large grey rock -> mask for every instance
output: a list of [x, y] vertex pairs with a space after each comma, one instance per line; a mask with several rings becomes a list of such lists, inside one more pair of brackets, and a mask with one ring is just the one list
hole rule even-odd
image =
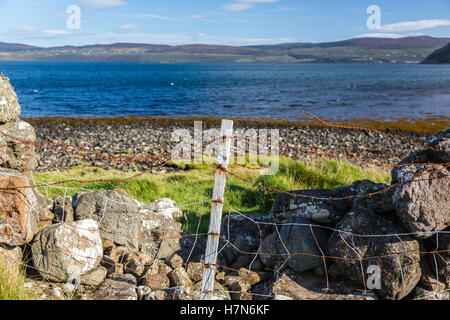
[[406, 232], [383, 218], [366, 209], [356, 208], [348, 213], [336, 227], [340, 232], [334, 231], [328, 242], [329, 255], [335, 257], [334, 261], [342, 276], [362, 288], [366, 287], [364, 281], [368, 279], [368, 266], [378, 266], [381, 271], [380, 288], [374, 288], [375, 293], [381, 298], [388, 299], [401, 299], [410, 293], [418, 283], [421, 276], [419, 243], [415, 240], [404, 236], [398, 237], [394, 235]]
[[329, 189], [301, 190], [289, 192], [296, 195], [296, 197], [283, 193], [278, 195], [272, 207], [272, 213], [275, 218], [279, 222], [285, 221], [291, 218], [301, 217], [322, 224], [334, 225], [349, 211], [352, 206], [352, 196], [361, 195], [378, 191], [386, 188], [386, 184], [378, 184], [368, 180], [362, 180], [347, 186], [341, 187], [333, 190]]
[[418, 237], [425, 238], [433, 235], [432, 231], [436, 231], [443, 230], [450, 226], [450, 206], [449, 202], [450, 186], [450, 172], [442, 166], [437, 166], [422, 172], [422, 174], [411, 181], [398, 185], [393, 196], [393, 200], [397, 215], [408, 230], [412, 232], [425, 232]]
[[55, 224], [39, 232], [36, 236], [32, 246], [32, 255], [33, 263], [42, 277], [53, 281], [62, 282], [66, 281], [70, 278], [78, 278], [83, 275], [96, 268], [99, 264], [103, 254], [102, 243], [98, 225], [93, 219], [88, 219], [65, 224]]
[[75, 220], [92, 219], [98, 222], [102, 237], [114, 241], [115, 243], [137, 249], [139, 248], [139, 241], [141, 237], [141, 220], [138, 207], [141, 204], [133, 198], [125, 190], [115, 189], [117, 190], [97, 191], [75, 195], [73, 199]]
[[5, 123], [9, 122], [13, 120], [20, 115], [21, 110], [20, 106], [18, 102], [17, 96], [8, 78], [6, 77], [0, 72], [0, 123]]
[[450, 162], [450, 125], [446, 130], [435, 135], [431, 137], [428, 141], [428, 146], [432, 148], [427, 150], [428, 156], [433, 162], [438, 163], [446, 163]]
[[351, 202], [350, 200], [320, 200], [309, 198], [313, 197], [322, 199], [337, 198], [345, 197], [357, 194], [358, 193], [349, 186], [333, 190], [327, 189], [305, 190], [292, 191], [289, 193], [297, 195], [295, 197], [282, 193], [279, 194], [275, 200], [271, 212], [278, 221], [285, 221], [291, 218], [299, 217], [320, 223], [335, 223], [341, 219], [350, 208]]
[[31, 184], [28, 180], [20, 176], [21, 174], [15, 170], [0, 169], [0, 188], [4, 188], [0, 197], [0, 244], [5, 244], [11, 246], [19, 246], [31, 241], [33, 237], [38, 231], [39, 214], [37, 211], [37, 200], [32, 188], [26, 188]]
[[141, 251], [146, 252], [158, 259], [168, 259], [175, 253], [182, 249], [180, 242], [182, 235], [181, 224], [173, 220], [172, 215], [165, 214], [164, 210], [159, 210], [140, 209], [139, 214], [142, 220], [142, 228], [140, 248]]
[[33, 172], [37, 165], [37, 161], [35, 155], [35, 148], [34, 143], [36, 139], [34, 128], [29, 124], [20, 120], [16, 120], [5, 124], [0, 125], [0, 166], [17, 170], [23, 172]]
[[326, 246], [329, 235], [323, 228], [316, 226], [309, 220], [299, 217], [295, 219], [289, 220], [287, 224], [283, 225], [280, 230], [280, 236], [277, 240], [277, 245], [278, 251], [282, 254], [284, 259], [287, 259], [287, 265], [293, 270], [297, 272], [302, 272], [323, 265], [322, 255], [326, 255]]
[[275, 266], [280, 259], [282, 257], [280, 257], [277, 245], [277, 240], [278, 242], [279, 237], [277, 232], [274, 232], [270, 234], [263, 240], [262, 250], [261, 248], [260, 258], [265, 267], [270, 269], [274, 269]]

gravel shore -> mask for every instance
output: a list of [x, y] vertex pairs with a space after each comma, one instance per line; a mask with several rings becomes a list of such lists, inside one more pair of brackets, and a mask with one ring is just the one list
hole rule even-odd
[[[160, 159], [148, 159], [144, 161], [127, 161], [129, 157], [143, 157], [154, 156], [171, 151], [176, 142], [171, 142], [171, 133], [177, 129], [188, 129], [193, 136], [194, 122], [166, 121], [120, 121], [112, 119], [108, 121], [88, 121], [68, 119], [60, 119], [56, 121], [46, 121], [41, 119], [31, 121], [36, 133], [38, 143], [36, 149], [38, 164], [38, 171], [45, 171], [66, 170], [76, 165], [89, 164], [104, 168], [113, 168], [129, 171], [140, 171], [147, 170], [156, 164], [161, 162]], [[279, 129], [280, 135], [280, 145], [297, 148], [301, 148], [320, 153], [331, 153], [344, 157], [348, 156], [360, 158], [370, 162], [385, 163], [396, 163], [411, 152], [422, 148], [411, 143], [374, 132], [326, 127], [307, 127], [282, 123], [261, 124], [257, 122], [241, 124], [237, 122], [234, 129]], [[317, 155], [298, 150], [280, 148], [280, 154], [299, 159], [309, 159], [317, 157]], [[404, 133], [394, 133], [399, 136], [420, 143], [426, 143], [427, 136], [422, 134]], [[212, 128], [218, 128], [218, 126], [203, 123], [203, 131]]]

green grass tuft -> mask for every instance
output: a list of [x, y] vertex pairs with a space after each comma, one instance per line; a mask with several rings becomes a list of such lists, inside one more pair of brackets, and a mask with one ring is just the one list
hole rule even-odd
[[[388, 170], [365, 168], [347, 162], [327, 159], [318, 159], [308, 164], [301, 161], [297, 161], [287, 158], [281, 158], [279, 171], [276, 175], [266, 176], [261, 176], [258, 170], [253, 170], [237, 166], [231, 166], [230, 170], [237, 175], [268, 187], [286, 191], [303, 189], [334, 188], [350, 184], [358, 180], [369, 179], [376, 182], [390, 183], [390, 174]], [[206, 165], [182, 166], [186, 170], [161, 174], [146, 174], [138, 178], [123, 182], [69, 183], [62, 186], [74, 188], [84, 188], [94, 190], [112, 189], [119, 188], [125, 190], [138, 200], [146, 203], [165, 197], [173, 199], [178, 205], [210, 200], [212, 195], [215, 167]], [[276, 194], [240, 180], [232, 176], [228, 176], [225, 193], [225, 202], [233, 208], [243, 213], [259, 213], [264, 215], [269, 214]], [[34, 178], [40, 181], [49, 183], [73, 179], [91, 180], [96, 179], [122, 179], [130, 177], [134, 173], [127, 173], [115, 170], [106, 170], [85, 166], [80, 166], [64, 172], [57, 172], [35, 173]], [[197, 228], [199, 216], [202, 216], [200, 232], [207, 232], [209, 209], [209, 204], [191, 206], [183, 208], [184, 216], [182, 220], [183, 230], [193, 233]], [[64, 189], [44, 187], [39, 190], [48, 197], [64, 194]], [[76, 194], [77, 190], [68, 189], [67, 194], [71, 195]], [[226, 207], [224, 214], [228, 213]]]

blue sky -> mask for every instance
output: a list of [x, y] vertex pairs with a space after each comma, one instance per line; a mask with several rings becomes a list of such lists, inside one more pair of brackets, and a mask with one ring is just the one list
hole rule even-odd
[[[412, 35], [428, 35], [442, 37], [450, 37], [450, 0], [369, 0], [351, 0], [347, 1], [327, 0], [162, 0], [0, 0], [0, 42], [14, 42], [41, 46], [72, 45], [80, 45], [97, 43], [134, 42], [177, 45], [195, 43], [237, 45], [247, 45], [292, 42], [320, 42], [341, 40], [361, 36], [398, 37]], [[369, 5], [376, 5], [380, 8], [381, 18], [381, 27], [375, 30], [369, 30], [366, 22], [370, 15], [366, 12]], [[69, 16], [66, 9], [73, 4], [81, 9], [81, 20], [80, 29], [69, 29], [66, 23]]]

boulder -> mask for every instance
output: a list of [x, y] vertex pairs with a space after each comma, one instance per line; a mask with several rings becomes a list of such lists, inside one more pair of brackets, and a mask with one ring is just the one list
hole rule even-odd
[[34, 128], [29, 124], [20, 120], [16, 120], [5, 124], [0, 125], [0, 166], [17, 170], [21, 172], [33, 172], [37, 165], [37, 161], [35, 155], [35, 148], [34, 143], [36, 139]]
[[428, 141], [428, 146], [432, 148], [427, 150], [428, 155], [429, 159], [435, 163], [450, 163], [450, 125], [446, 130], [439, 133], [431, 137]]
[[397, 185], [393, 200], [397, 215], [407, 229], [411, 232], [423, 232], [417, 237], [426, 238], [432, 236], [435, 231], [443, 230], [450, 226], [450, 200], [449, 196], [450, 192], [450, 172], [442, 166], [437, 166], [422, 172], [420, 176], [411, 181]]
[[2, 168], [0, 171], [0, 189], [1, 193], [0, 202], [0, 244], [5, 244], [11, 246], [19, 246], [30, 242], [38, 231], [39, 215], [36, 211], [37, 205], [37, 200], [32, 188], [26, 188], [31, 184], [24, 178], [19, 176], [18, 171], [7, 170]]
[[9, 122], [13, 120], [20, 115], [21, 110], [20, 106], [18, 102], [17, 96], [8, 78], [6, 77], [0, 72], [0, 123], [5, 123]]
[[98, 267], [88, 272], [80, 277], [80, 284], [87, 286], [94, 287], [98, 286], [99, 285], [105, 280], [107, 273], [107, 269], [101, 266], [98, 266]]
[[354, 291], [346, 294], [342, 293], [328, 293], [322, 290], [313, 290], [301, 285], [284, 274], [282, 274], [280, 278], [274, 282], [270, 289], [270, 293], [274, 300], [374, 300], [374, 297], [369, 295], [363, 295]]
[[14, 264], [18, 266], [22, 265], [22, 250], [18, 247], [11, 247], [4, 245], [0, 245], [0, 265], [3, 263]]
[[313, 269], [318, 266], [323, 265], [322, 255], [326, 255], [326, 246], [329, 235], [323, 228], [316, 226], [312, 226], [312, 221], [299, 217], [289, 220], [287, 224], [283, 225], [280, 230], [280, 236], [277, 240], [277, 246], [278, 250], [286, 261], [287, 258], [287, 265], [293, 270], [297, 272], [303, 272], [310, 269]]
[[149, 287], [151, 287], [153, 291], [158, 290], [165, 289], [169, 287], [170, 285], [170, 281], [168, 277], [166, 275], [162, 274], [153, 274], [149, 272], [147, 272], [138, 280], [139, 284]]
[[[400, 166], [393, 168], [391, 172], [392, 180], [392, 184], [401, 183], [405, 182], [410, 181], [416, 176], [420, 174], [421, 172], [425, 170], [425, 165], [413, 165], [418, 163], [427, 163], [429, 162], [426, 151], [418, 151], [410, 154], [404, 159], [399, 163]], [[411, 163], [412, 165], [406, 165]]]
[[56, 224], [40, 231], [33, 242], [32, 247], [32, 258], [34, 266], [37, 268], [42, 277], [57, 282], [63, 282], [72, 277], [81, 276], [96, 268], [99, 264], [103, 254], [102, 245], [98, 224], [93, 219], [88, 219], [65, 224]]
[[[265, 216], [258, 214], [250, 214], [245, 216], [239, 215], [224, 217], [221, 226], [221, 236], [219, 248], [224, 248], [219, 255], [219, 259], [223, 259], [225, 264], [229, 266], [233, 265], [242, 254], [247, 255], [247, 253], [256, 253], [262, 244], [262, 240], [269, 231], [269, 227], [264, 224], [258, 224], [254, 222], [259, 222], [263, 223], [271, 221], [271, 217]], [[229, 239], [228, 243], [225, 239]], [[253, 255], [250, 257], [253, 259]]]
[[63, 200], [63, 197], [58, 195], [53, 198], [53, 208], [52, 210], [54, 215], [57, 222], [73, 222], [74, 220], [74, 212], [72, 206], [72, 197], [68, 196], [66, 196]]
[[75, 220], [92, 219], [96, 221], [99, 225], [102, 237], [109, 239], [118, 244], [127, 246], [131, 248], [138, 249], [141, 236], [141, 223], [138, 206], [141, 205], [124, 190], [116, 189], [117, 190], [97, 191], [86, 193], [80, 195], [76, 194], [73, 199]]
[[140, 209], [139, 214], [142, 220], [142, 229], [140, 249], [141, 251], [146, 252], [152, 255], [157, 259], [168, 259], [177, 252], [182, 249], [180, 242], [182, 235], [181, 224], [173, 220], [172, 216], [164, 213], [164, 211], [154, 211], [146, 209]]
[[176, 287], [177, 286], [189, 287], [192, 286], [192, 282], [184, 268], [180, 267], [175, 269], [168, 273], [168, 277], [172, 286]]
[[113, 279], [107, 279], [92, 293], [91, 293], [89, 298], [92, 300], [137, 300], [138, 296], [136, 290], [136, 285], [127, 279], [120, 277]]
[[41, 230], [49, 226], [53, 223], [54, 216], [52, 212], [53, 205], [52, 201], [48, 199], [39, 192], [36, 188], [32, 188], [33, 191], [37, 200], [37, 211], [39, 215], [39, 227], [38, 225], [39, 230]]
[[145, 206], [145, 209], [151, 211], [155, 214], [164, 216], [170, 219], [174, 219], [174, 220], [179, 218], [183, 215], [181, 210], [174, 201], [168, 198], [164, 198], [155, 201]]
[[333, 261], [343, 277], [351, 281], [362, 288], [366, 288], [372, 268], [377, 267], [381, 270], [379, 288], [375, 285], [373, 289], [380, 298], [387, 299], [401, 299], [409, 294], [419, 282], [421, 275], [419, 242], [404, 236], [394, 236], [406, 231], [367, 209], [356, 208], [345, 216], [336, 228], [341, 231], [334, 231], [328, 242], [328, 251], [331, 256], [336, 257]]
[[202, 278], [204, 270], [204, 263], [196, 262], [189, 262], [187, 268], [187, 274], [189, 275], [190, 279], [194, 281], [195, 282], [202, 280]]
[[320, 223], [334, 224], [341, 219], [350, 208], [351, 202], [350, 200], [321, 200], [313, 199], [310, 197], [323, 198], [340, 198], [350, 196], [356, 194], [356, 190], [351, 190], [353, 189], [349, 186], [333, 190], [325, 189], [292, 191], [289, 193], [297, 195], [295, 197], [282, 193], [280, 193], [275, 200], [271, 212], [278, 222], [282, 222], [294, 218], [299, 217]]
[[274, 233], [269, 234], [263, 241], [261, 252], [259, 256], [262, 262], [266, 268], [273, 269], [281, 257], [278, 250], [277, 243], [279, 237], [277, 232], [272, 232]]
[[381, 184], [375, 183], [369, 180], [356, 181], [351, 185], [338, 188], [333, 190], [329, 189], [301, 190], [289, 192], [296, 195], [296, 197], [286, 194], [279, 194], [275, 200], [272, 209], [272, 214], [278, 222], [284, 222], [293, 218], [300, 217], [318, 223], [330, 225], [334, 225], [352, 208], [352, 196], [372, 193], [386, 188], [386, 184]]

